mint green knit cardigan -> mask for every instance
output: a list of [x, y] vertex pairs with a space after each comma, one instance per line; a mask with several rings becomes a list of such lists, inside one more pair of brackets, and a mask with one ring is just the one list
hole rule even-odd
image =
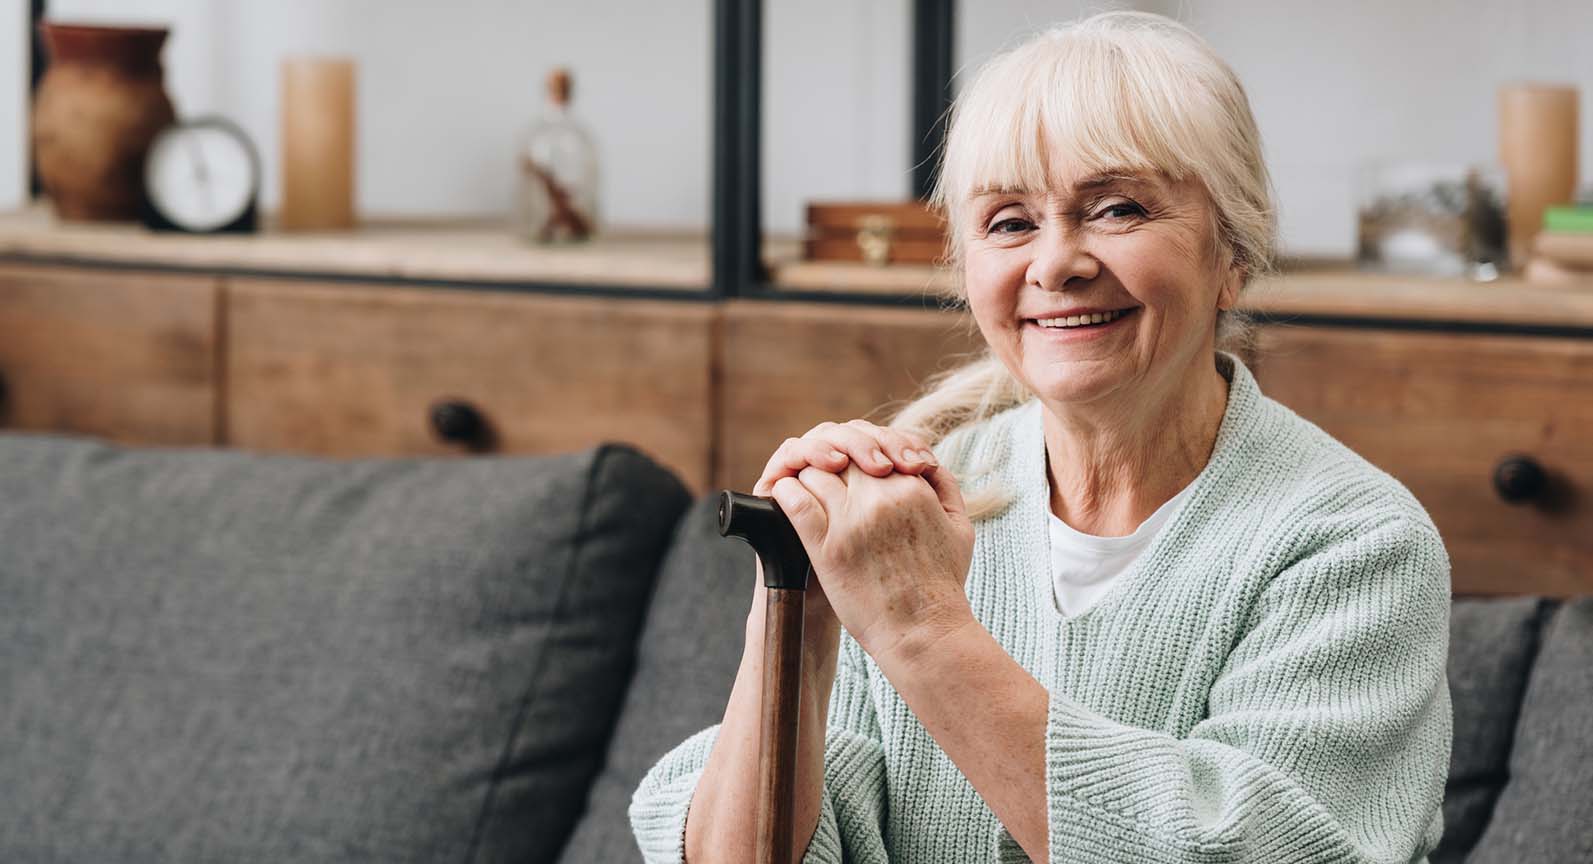
[[[1050, 857], [1052, 862], [1407, 862], [1424, 860], [1443, 830], [1440, 807], [1449, 762], [1451, 715], [1445, 672], [1450, 592], [1446, 551], [1426, 512], [1400, 484], [1259, 390], [1250, 372], [1230, 355], [1218, 354], [1218, 367], [1231, 385], [1214, 451], [1185, 506], [1097, 606], [1066, 619], [1049, 603], [1048, 502], [1040, 404], [1035, 399], [951, 435], [934, 449], [958, 475], [981, 456], [994, 458], [995, 471], [963, 481], [965, 493], [983, 482], [1003, 483], [1018, 496], [1003, 512], [978, 524], [967, 592], [975, 616], [1050, 695], [1044, 746]], [[857, 643], [845, 633], [828, 718], [822, 815], [804, 862], [1016, 862], [1029, 860]], [[647, 862], [682, 862], [686, 813], [718, 726], [691, 736], [656, 763], [635, 791], [629, 813], [637, 840]]]

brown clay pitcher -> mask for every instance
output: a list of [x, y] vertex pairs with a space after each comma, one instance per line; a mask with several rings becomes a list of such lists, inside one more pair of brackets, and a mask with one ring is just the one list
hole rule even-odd
[[32, 142], [40, 179], [62, 220], [129, 220], [138, 216], [142, 198], [144, 157], [155, 134], [174, 120], [174, 109], [164, 89], [160, 52], [168, 33], [167, 29], [72, 25], [45, 22], [41, 26], [50, 60], [33, 105]]

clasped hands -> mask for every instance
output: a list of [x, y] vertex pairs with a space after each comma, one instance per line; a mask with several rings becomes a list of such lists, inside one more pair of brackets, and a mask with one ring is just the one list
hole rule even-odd
[[809, 621], [830, 612], [877, 662], [909, 654], [973, 620], [964, 587], [972, 557], [974, 531], [952, 472], [937, 464], [928, 446], [915, 437], [861, 420], [821, 423], [800, 438], [789, 438], [773, 453], [753, 493], [773, 497], [791, 521], [811, 560], [817, 585], [809, 584], [805, 601]]

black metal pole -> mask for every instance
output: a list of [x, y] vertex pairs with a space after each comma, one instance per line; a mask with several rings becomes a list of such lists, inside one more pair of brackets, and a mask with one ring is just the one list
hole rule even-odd
[[712, 289], [719, 297], [734, 297], [749, 293], [751, 287], [768, 281], [761, 257], [760, 134], [762, 0], [715, 0], [714, 165], [712, 220]]
[[[44, 45], [40, 25], [46, 15], [45, 0], [31, 0], [29, 17], [30, 51], [30, 98], [35, 95], [47, 65]], [[28, 198], [36, 198], [42, 194], [42, 183], [39, 177], [30, 140], [27, 146], [27, 168], [29, 189]]]
[[914, 193], [919, 199], [927, 199], [933, 187], [937, 170], [937, 161], [945, 133], [944, 114], [951, 101], [951, 83], [953, 72], [954, 0], [915, 0], [912, 49], [913, 112], [912, 173]]

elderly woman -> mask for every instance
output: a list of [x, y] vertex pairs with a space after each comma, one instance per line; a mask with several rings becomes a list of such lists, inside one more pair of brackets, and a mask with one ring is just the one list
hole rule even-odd
[[[989, 355], [943, 378], [886, 426], [824, 423], [778, 449], [754, 492], [773, 495], [801, 535], [819, 583], [808, 590], [794, 854], [809, 862], [1406, 862], [1422, 860], [1438, 841], [1451, 731], [1445, 668], [1449, 592], [1447, 554], [1425, 511], [1402, 486], [1261, 392], [1241, 361], [1216, 349], [1242, 288], [1269, 265], [1275, 221], [1257, 130], [1240, 83], [1200, 38], [1161, 16], [1114, 12], [1044, 33], [987, 63], [954, 105], [936, 200], [949, 217], [950, 256]], [[760, 579], [746, 626], [746, 652], [722, 721], [667, 753], [635, 791], [630, 818], [647, 861], [750, 862], [764, 609]]]

